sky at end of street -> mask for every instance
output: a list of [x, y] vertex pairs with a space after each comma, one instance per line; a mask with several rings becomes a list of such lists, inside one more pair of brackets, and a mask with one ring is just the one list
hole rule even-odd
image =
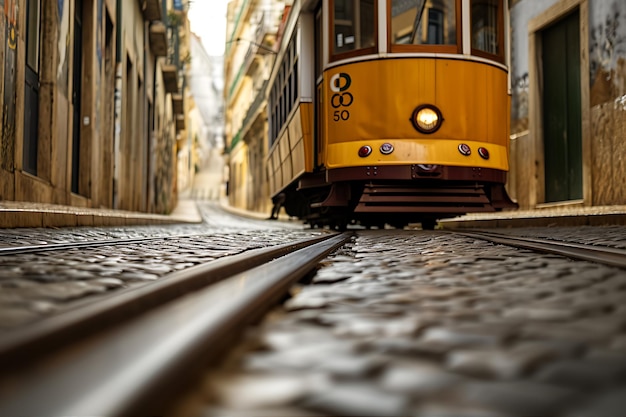
[[208, 54], [212, 56], [223, 55], [225, 43], [226, 19], [227, 4], [229, 0], [190, 0], [190, 8], [188, 15], [192, 31], [200, 37], [203, 45]]

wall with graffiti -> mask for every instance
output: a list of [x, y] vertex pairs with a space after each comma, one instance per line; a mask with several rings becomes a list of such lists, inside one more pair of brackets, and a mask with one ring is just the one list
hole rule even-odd
[[623, 186], [623, 182], [626, 177], [626, 108], [626, 3], [622, 0], [595, 0], [590, 12], [590, 48], [589, 52], [590, 68], [591, 133], [593, 145], [593, 163], [603, 175], [596, 175], [593, 179], [594, 194], [593, 196], [594, 204], [600, 205], [609, 204], [626, 204], [626, 191]]
[[[626, 2], [622, 0], [587, 0], [588, 20], [579, 23], [588, 33], [588, 39], [581, 39], [581, 45], [588, 45], [587, 56], [581, 61], [584, 65], [588, 61], [588, 69], [581, 68], [581, 77], [585, 77], [589, 86], [588, 96], [583, 97], [582, 106], [588, 113], [587, 145], [585, 157], [591, 173], [585, 182], [590, 198], [585, 204], [597, 205], [626, 204], [626, 192], [621, 185], [626, 175], [626, 68]], [[512, 140], [511, 147], [512, 172], [508, 187], [522, 208], [532, 208], [541, 201], [542, 161], [537, 152], [542, 146], [531, 127], [531, 117], [542, 117], [531, 109], [539, 103], [531, 103], [531, 91], [537, 91], [539, 101], [543, 87], [531, 85], [529, 74], [533, 69], [537, 71], [536, 82], [541, 83], [541, 55], [539, 45], [535, 57], [530, 57], [529, 32], [529, 23], [540, 18], [550, 9], [563, 8], [574, 3], [562, 0], [518, 0], [513, 2], [510, 9], [511, 23], [511, 78], [512, 86], [511, 127]], [[540, 43], [542, 28], [537, 31], [536, 42]], [[541, 121], [537, 119], [536, 124], [541, 126]]]

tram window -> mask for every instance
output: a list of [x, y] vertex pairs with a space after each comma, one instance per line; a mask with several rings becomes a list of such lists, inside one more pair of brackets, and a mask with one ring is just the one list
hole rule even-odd
[[334, 0], [332, 5], [333, 15], [333, 22], [332, 27], [333, 33], [332, 40], [332, 54], [335, 59], [347, 56], [359, 55], [374, 52], [376, 45], [376, 26], [375, 22], [376, 16], [374, 4], [374, 0]]
[[458, 0], [391, 0], [391, 29], [391, 45], [457, 45], [457, 16]]
[[271, 89], [268, 106], [271, 113], [270, 147], [276, 140], [290, 113], [296, 104], [299, 96], [298, 81], [298, 52], [295, 44], [296, 40], [295, 35], [290, 41], [283, 59], [282, 63], [279, 67], [276, 77]]
[[502, 43], [503, 45], [503, 24], [501, 6], [502, 0], [471, 0], [471, 41], [472, 53], [477, 55], [498, 56], [500, 61], [503, 60]]
[[321, 11], [318, 11], [315, 18], [315, 43], [316, 47], [315, 52], [315, 67], [316, 69], [315, 74], [316, 80], [320, 77], [323, 71], [323, 51], [322, 38], [323, 25], [322, 20]]

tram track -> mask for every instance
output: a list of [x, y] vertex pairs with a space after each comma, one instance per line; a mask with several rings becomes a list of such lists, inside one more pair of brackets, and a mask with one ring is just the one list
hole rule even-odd
[[591, 245], [555, 240], [505, 235], [483, 230], [477, 230], [470, 232], [463, 232], [455, 231], [451, 233], [504, 245], [564, 256], [573, 259], [587, 261], [616, 267], [626, 269], [626, 250], [618, 249], [605, 246]]
[[0, 348], [0, 364], [7, 370], [1, 382], [0, 415], [134, 415], [159, 412], [163, 404], [155, 399], [165, 400], [194, 370], [216, 359], [236, 336], [234, 329], [243, 329], [245, 325], [258, 319], [283, 296], [291, 285], [304, 277], [328, 254], [348, 241], [351, 233], [325, 236], [244, 254], [182, 271], [174, 277], [141, 287], [97, 304], [63, 314], [24, 329], [22, 334], [4, 340]]
[[31, 359], [57, 346], [69, 342], [68, 337], [78, 338], [83, 337], [95, 328], [100, 328], [137, 314], [146, 309], [157, 306], [174, 298], [201, 288], [294, 251], [323, 240], [328, 237], [322, 236], [264, 248], [254, 249], [238, 254], [224, 257], [169, 274], [161, 279], [142, 286], [134, 287], [119, 291], [113, 296], [106, 297], [96, 302], [80, 305], [43, 320], [37, 321], [4, 335], [0, 342], [0, 365], [9, 366], [24, 358]]
[[177, 239], [190, 239], [195, 237], [202, 236], [202, 234], [186, 234], [182, 235], [175, 235], [155, 237], [148, 237], [125, 239], [112, 239], [74, 242], [56, 243], [33, 245], [0, 247], [0, 256], [6, 256], [22, 254], [40, 253], [42, 252], [78, 249], [93, 248], [108, 246], [130, 245], [134, 244], [151, 243], [157, 241], [161, 241]]

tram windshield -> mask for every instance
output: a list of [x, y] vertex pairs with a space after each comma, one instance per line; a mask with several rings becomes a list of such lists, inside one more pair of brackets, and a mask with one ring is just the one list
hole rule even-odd
[[333, 31], [332, 56], [342, 55], [347, 56], [373, 52], [376, 45], [376, 27], [375, 23], [376, 15], [375, 11], [374, 0], [333, 0], [333, 5], [331, 9], [333, 13]]
[[391, 0], [391, 43], [409, 45], [457, 45], [457, 21], [456, 0]]

